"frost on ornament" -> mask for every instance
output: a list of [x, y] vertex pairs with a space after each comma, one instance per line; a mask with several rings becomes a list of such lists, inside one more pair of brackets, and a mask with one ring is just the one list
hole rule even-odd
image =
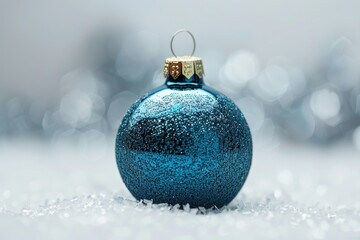
[[244, 183], [250, 168], [252, 152], [250, 131], [242, 113], [228, 98], [204, 86], [200, 88], [175, 88], [171, 89], [165, 86], [137, 102], [128, 112], [123, 121], [117, 137], [116, 152], [118, 166], [123, 179], [132, 194], [138, 199], [153, 199], [155, 203], [185, 204], [189, 203], [192, 207], [201, 206], [208, 208], [214, 206], [221, 207], [229, 203], [236, 195]]

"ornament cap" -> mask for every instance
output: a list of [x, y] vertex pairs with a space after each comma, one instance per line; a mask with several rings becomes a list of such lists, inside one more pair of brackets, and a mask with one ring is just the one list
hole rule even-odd
[[[165, 60], [163, 72], [164, 76], [167, 80], [167, 84], [170, 85], [176, 84], [177, 85], [202, 85], [202, 80], [204, 73], [203, 63], [201, 58], [195, 57], [193, 55], [196, 49], [196, 41], [194, 36], [189, 30], [185, 29], [180, 29], [174, 33], [171, 39], [170, 43], [170, 47], [172, 54], [173, 52], [174, 57], [170, 57]], [[174, 51], [173, 46], [173, 40], [178, 34], [183, 32], [187, 33], [191, 36], [193, 43], [193, 49], [191, 55], [185, 56], [177, 56]]]
[[187, 79], [191, 79], [195, 74], [200, 78], [202, 78], [204, 74], [202, 59], [197, 57], [191, 56], [182, 56], [180, 57], [170, 57], [165, 60], [163, 74], [164, 72], [164, 77], [166, 78], [170, 76], [175, 80], [179, 78], [179, 76], [183, 76]]

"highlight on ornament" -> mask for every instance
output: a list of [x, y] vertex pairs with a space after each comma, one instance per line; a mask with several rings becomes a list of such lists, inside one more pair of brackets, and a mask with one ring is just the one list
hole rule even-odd
[[[186, 29], [181, 29], [174, 34], [170, 42], [170, 49], [174, 56], [165, 59], [163, 72], [165, 81], [163, 85], [146, 94], [135, 102], [126, 113], [118, 130], [116, 138], [115, 152], [117, 165], [124, 183], [134, 197], [139, 200], [147, 199], [157, 203], [179, 204], [183, 206], [187, 204], [191, 207], [220, 208], [230, 203], [236, 196], [242, 188], [249, 173], [252, 160], [252, 136], [247, 122], [241, 111], [228, 97], [209, 87], [204, 82], [204, 66], [201, 58], [195, 57], [196, 43], [194, 35]], [[172, 44], [175, 37], [181, 33], [188, 33], [193, 39], [193, 52], [188, 56], [176, 56]]]

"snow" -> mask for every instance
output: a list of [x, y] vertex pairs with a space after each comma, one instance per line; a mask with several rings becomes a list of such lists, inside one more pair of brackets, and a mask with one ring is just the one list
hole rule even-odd
[[319, 149], [282, 143], [274, 149], [255, 148], [252, 168], [248, 179], [238, 197], [227, 207], [213, 210], [182, 208], [163, 204], [157, 205], [147, 201], [139, 202], [134, 200], [121, 181], [114, 159], [113, 144], [110, 140], [100, 147], [97, 155], [95, 149], [80, 148], [71, 144], [61, 143], [52, 144], [31, 139], [27, 140], [0, 140], [0, 239], [179, 239], [183, 240], [194, 239], [360, 239], [360, 157], [360, 152], [343, 146]]

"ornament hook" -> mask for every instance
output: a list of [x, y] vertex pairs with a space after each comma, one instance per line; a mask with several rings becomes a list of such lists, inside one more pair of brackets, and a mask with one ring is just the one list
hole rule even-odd
[[181, 29], [177, 31], [173, 34], [173, 35], [171, 39], [170, 46], [172, 54], [176, 57], [178, 57], [175, 53], [173, 49], [173, 41], [176, 36], [180, 33], [184, 32], [188, 33], [191, 37], [193, 41], [193, 48], [192, 52], [190, 56], [194, 56], [193, 55], [196, 49], [196, 43], [194, 35], [188, 30], [186, 29]]

